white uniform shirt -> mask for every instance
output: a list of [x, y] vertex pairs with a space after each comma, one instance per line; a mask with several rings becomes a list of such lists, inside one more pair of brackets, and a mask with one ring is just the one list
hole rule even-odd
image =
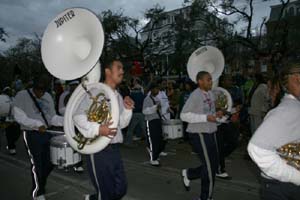
[[[37, 130], [41, 126], [47, 126], [41, 114], [37, 108], [34, 102], [28, 93], [26, 89], [21, 91], [16, 94], [13, 104], [13, 115], [16, 121], [21, 125], [21, 129], [24, 130]], [[49, 93], [46, 92], [40, 99], [36, 98], [40, 106], [44, 113], [49, 124], [49, 125], [58, 126], [63, 126], [63, 117], [56, 115], [54, 104], [54, 102], [52, 98]], [[32, 89], [30, 89], [31, 93], [35, 96], [34, 93]]]
[[293, 142], [300, 139], [300, 101], [291, 95], [285, 95], [285, 96], [279, 105], [268, 113], [260, 127], [256, 131], [250, 141], [248, 145], [248, 152], [253, 161], [258, 165], [262, 172], [262, 176], [273, 179], [283, 182], [289, 182], [300, 186], [300, 172], [293, 167], [287, 164], [287, 162], [279, 156], [276, 150], [282, 146], [288, 143]]

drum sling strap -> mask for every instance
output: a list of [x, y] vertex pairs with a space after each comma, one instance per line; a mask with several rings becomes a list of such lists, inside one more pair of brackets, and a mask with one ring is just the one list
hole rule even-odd
[[39, 111], [41, 115], [47, 126], [48, 128], [49, 126], [49, 125], [44, 113], [41, 108], [36, 99], [33, 95], [29, 89], [27, 89], [27, 91], [34, 103], [36, 107]]
[[[157, 113], [160, 119], [162, 119], [162, 118], [166, 119], [165, 116], [161, 115], [162, 114], [158, 111], [160, 110], [157, 110]], [[152, 96], [150, 95], [151, 100], [152, 100], [154, 105], [156, 105], [156, 103]]]

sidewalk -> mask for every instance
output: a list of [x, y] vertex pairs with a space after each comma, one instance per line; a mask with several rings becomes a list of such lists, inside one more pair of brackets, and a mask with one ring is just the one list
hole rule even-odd
[[[188, 200], [196, 197], [200, 190], [201, 185], [199, 180], [192, 182], [192, 187], [190, 192], [186, 192], [182, 186], [180, 174], [180, 169], [187, 167], [192, 167], [200, 164], [196, 156], [191, 154], [191, 150], [189, 144], [180, 144], [176, 141], [170, 141], [167, 146], [168, 156], [161, 158], [162, 167], [158, 168], [149, 166], [148, 161], [148, 157], [143, 143], [139, 142], [137, 148], [130, 149], [121, 147], [125, 168], [128, 180], [128, 191], [127, 196], [122, 200]], [[259, 194], [258, 172], [255, 166], [249, 161], [243, 159], [243, 151], [241, 147], [232, 155], [226, 163], [228, 172], [234, 179], [227, 181], [217, 179], [216, 183], [214, 199], [217, 200], [235, 199], [248, 200], [259, 200]], [[4, 196], [3, 200], [23, 200], [30, 199], [29, 193], [31, 185], [30, 166], [21, 137], [17, 144], [17, 156], [12, 156], [8, 155], [5, 149], [5, 141], [4, 134], [1, 132], [0, 139], [1, 144], [0, 157], [0, 161], [1, 187], [0, 191]], [[52, 200], [74, 199], [75, 200], [83, 199], [83, 195], [94, 190], [90, 182], [87, 173], [77, 174], [71, 170], [67, 172], [63, 170], [56, 169], [50, 175], [47, 187], [47, 199]]]

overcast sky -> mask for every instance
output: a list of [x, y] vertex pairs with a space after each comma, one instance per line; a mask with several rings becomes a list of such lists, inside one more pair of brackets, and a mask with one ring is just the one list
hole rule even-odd
[[[4, 27], [9, 36], [6, 43], [0, 42], [0, 52], [8, 48], [15, 43], [16, 39], [22, 37], [30, 37], [35, 33], [42, 34], [48, 23], [59, 13], [65, 9], [71, 7], [85, 7], [90, 9], [97, 13], [108, 9], [115, 10], [122, 9], [127, 16], [142, 18], [144, 11], [149, 8], [158, 3], [166, 8], [167, 11], [181, 7], [183, 0], [0, 0], [0, 27]], [[262, 2], [262, 0], [255, 0], [255, 14], [254, 23], [258, 25], [263, 16], [268, 16], [270, 12], [270, 5], [274, 4], [278, 4], [278, 0], [271, 0], [271, 2]]]

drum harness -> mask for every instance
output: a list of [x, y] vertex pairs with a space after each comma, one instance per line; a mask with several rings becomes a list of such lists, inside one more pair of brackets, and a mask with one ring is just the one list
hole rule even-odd
[[43, 111], [38, 103], [36, 99], [33, 95], [29, 89], [27, 89], [27, 91], [34, 103], [36, 107], [40, 113], [47, 126], [48, 128], [49, 126], [49, 124]]

